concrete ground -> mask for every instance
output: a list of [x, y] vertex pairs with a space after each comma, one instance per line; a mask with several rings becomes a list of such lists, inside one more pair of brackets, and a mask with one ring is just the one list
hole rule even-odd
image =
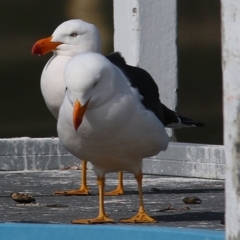
[[[98, 212], [98, 201], [96, 179], [93, 170], [88, 170], [88, 183], [91, 190], [91, 195], [87, 196], [57, 196], [52, 194], [54, 190], [78, 189], [80, 180], [80, 170], [55, 170], [53, 171], [0, 171], [0, 222], [37, 223], [70, 223], [71, 220], [91, 217], [95, 217]], [[159, 222], [157, 223], [144, 225], [176, 227], [202, 228], [207, 229], [224, 230], [223, 220], [224, 218], [224, 181], [220, 180], [199, 179], [193, 178], [169, 177], [150, 175], [145, 175], [143, 182], [144, 201], [147, 212]], [[126, 218], [135, 214], [138, 207], [138, 195], [136, 182], [131, 174], [124, 173], [124, 179], [125, 195], [110, 197], [105, 197], [105, 204], [106, 212], [115, 220], [115, 224], [121, 224], [117, 221], [122, 218]], [[37, 204], [29, 205], [24, 205], [18, 204], [11, 199], [10, 194], [13, 192], [24, 192], [32, 194], [35, 198]], [[112, 190], [117, 184], [117, 174], [108, 174], [106, 177], [106, 190]], [[182, 200], [182, 198], [194, 196], [202, 200], [202, 204], [185, 204]], [[169, 208], [173, 210], [165, 210]]]

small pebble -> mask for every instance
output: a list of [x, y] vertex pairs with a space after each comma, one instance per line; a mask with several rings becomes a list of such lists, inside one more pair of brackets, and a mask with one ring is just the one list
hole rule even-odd
[[187, 204], [201, 204], [202, 202], [202, 200], [194, 196], [192, 197], [185, 197], [183, 200], [184, 203]]
[[13, 200], [19, 203], [31, 203], [36, 201], [34, 197], [31, 195], [27, 193], [23, 193], [15, 192], [16, 193], [11, 193], [11, 195], [10, 195]]

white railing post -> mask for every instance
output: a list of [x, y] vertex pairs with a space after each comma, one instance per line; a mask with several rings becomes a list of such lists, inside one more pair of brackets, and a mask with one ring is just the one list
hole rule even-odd
[[[177, 4], [176, 0], [114, 0], [114, 45], [115, 51], [120, 51], [129, 65], [139, 66], [147, 70], [153, 77], [157, 83], [159, 88], [161, 101], [171, 109], [175, 109], [177, 102], [177, 96], [176, 92], [177, 86], [177, 48], [176, 44], [177, 32]], [[217, 146], [200, 144], [178, 143], [170, 143], [167, 151], [163, 152], [151, 159], [144, 160], [143, 165], [143, 173], [164, 175], [185, 176], [224, 179], [225, 175], [225, 158], [223, 146]], [[170, 129], [168, 133], [171, 137], [172, 133]]]
[[240, 0], [221, 0], [222, 6], [222, 57], [223, 79], [224, 103], [224, 140], [226, 160], [226, 232], [228, 240], [240, 239]]
[[157, 83], [159, 87], [161, 97], [161, 101], [171, 109], [175, 109], [177, 101], [176, 91], [177, 87], [177, 56], [176, 39], [177, 35], [176, 20], [176, 0], [114, 0], [114, 45], [115, 51], [120, 51], [125, 58], [128, 64], [141, 67], [149, 71]]

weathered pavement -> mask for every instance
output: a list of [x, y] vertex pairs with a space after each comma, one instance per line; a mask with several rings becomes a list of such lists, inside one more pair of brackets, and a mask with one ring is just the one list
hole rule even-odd
[[[0, 222], [57, 223], [70, 223], [71, 220], [96, 216], [98, 212], [98, 201], [96, 179], [93, 171], [88, 170], [88, 184], [91, 189], [91, 195], [87, 196], [57, 196], [52, 194], [54, 190], [78, 189], [80, 180], [80, 170], [60, 170], [58, 171], [18, 171], [14, 172], [10, 171], [6, 171], [0, 172]], [[220, 180], [199, 179], [193, 178], [166, 177], [151, 175], [145, 175], [143, 182], [144, 201], [147, 212], [159, 222], [155, 224], [146, 224], [148, 225], [159, 226], [201, 228], [220, 230], [224, 230], [224, 225], [220, 224], [224, 217], [224, 181]], [[106, 212], [115, 220], [115, 224], [121, 224], [117, 221], [122, 218], [126, 218], [135, 214], [138, 206], [138, 199], [137, 186], [136, 182], [131, 174], [124, 173], [124, 179], [125, 195], [110, 197], [105, 197], [105, 204]], [[20, 205], [13, 201], [9, 194], [13, 192], [26, 192], [31, 194], [36, 198], [37, 205]], [[117, 174], [108, 174], [106, 177], [106, 190], [113, 190], [117, 183]], [[189, 196], [196, 196], [202, 200], [202, 204], [185, 204], [182, 199]], [[170, 205], [174, 210], [161, 211]], [[45, 205], [57, 204], [61, 207], [48, 207]], [[183, 208], [187, 205], [190, 209]]]

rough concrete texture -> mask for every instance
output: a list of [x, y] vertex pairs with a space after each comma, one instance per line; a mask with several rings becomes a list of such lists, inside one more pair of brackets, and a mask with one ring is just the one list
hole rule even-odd
[[[225, 179], [225, 155], [223, 146], [198, 144], [182, 143], [173, 143], [171, 142], [165, 152], [161, 152], [156, 156], [143, 160], [143, 172], [147, 174], [168, 175], [172, 176], [193, 177], [216, 179]], [[21, 170], [57, 170], [66, 166], [79, 165], [80, 161], [63, 148], [58, 139], [59, 138], [30, 138], [27, 137], [23, 138], [0, 139], [0, 170], [6, 170], [10, 171]], [[91, 164], [89, 162], [89, 168], [91, 168]]]
[[[14, 172], [8, 171], [0, 172], [0, 222], [22, 222], [45, 223], [70, 223], [71, 220], [96, 216], [98, 211], [98, 201], [96, 180], [93, 170], [88, 170], [88, 183], [91, 189], [91, 196], [57, 196], [52, 194], [54, 190], [73, 189], [79, 188], [80, 174], [80, 170], [65, 170], [61, 171], [20, 171]], [[145, 207], [148, 213], [158, 221], [158, 223], [149, 225], [158, 226], [184, 227], [208, 229], [224, 230], [224, 225], [220, 224], [224, 217], [224, 182], [220, 180], [172, 177], [165, 177], [153, 175], [144, 175], [143, 187]], [[136, 182], [132, 175], [124, 172], [124, 179], [125, 195], [110, 197], [105, 197], [105, 202], [106, 212], [115, 220], [115, 224], [119, 224], [118, 219], [129, 217], [135, 214], [138, 206], [138, 195]], [[20, 205], [13, 201], [9, 194], [13, 192], [26, 192], [32, 194], [35, 198], [38, 205]], [[117, 183], [117, 174], [108, 174], [106, 177], [106, 190], [113, 190]], [[196, 196], [202, 200], [202, 204], [185, 204], [182, 199], [189, 196]], [[45, 205], [57, 204], [61, 207], [48, 207]], [[161, 211], [171, 205], [172, 210]], [[182, 208], [188, 206], [189, 210]]]

